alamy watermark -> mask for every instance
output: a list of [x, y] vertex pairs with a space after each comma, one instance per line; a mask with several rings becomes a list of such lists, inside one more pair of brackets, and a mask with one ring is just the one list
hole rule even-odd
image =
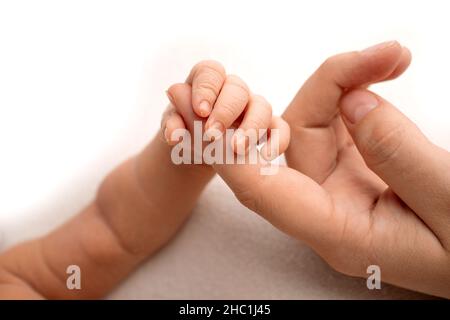
[[380, 290], [381, 288], [381, 270], [379, 266], [377, 265], [369, 265], [366, 271], [369, 275], [366, 282], [367, 287], [370, 291], [375, 289]]
[[66, 273], [69, 275], [66, 281], [66, 285], [67, 289], [72, 290], [81, 290], [81, 270], [79, 266], [77, 265], [69, 265], [66, 270]]
[[[177, 129], [172, 132], [171, 137], [171, 141], [180, 141], [172, 148], [171, 155], [171, 159], [174, 164], [205, 164], [212, 165], [217, 164], [219, 165], [226, 164], [238, 165], [249, 164], [253, 165], [260, 164], [260, 175], [272, 175], [278, 173], [277, 157], [279, 154], [279, 129], [270, 129], [270, 138], [267, 138], [267, 129], [251, 129], [247, 130], [237, 129], [226, 129], [224, 134], [218, 130], [212, 128], [203, 133], [202, 121], [194, 121], [193, 137], [187, 129]], [[232, 149], [233, 136], [240, 136], [246, 138], [246, 143], [242, 144], [236, 144], [237, 150]], [[251, 147], [266, 142], [266, 156], [261, 154], [262, 149], [257, 147]]]

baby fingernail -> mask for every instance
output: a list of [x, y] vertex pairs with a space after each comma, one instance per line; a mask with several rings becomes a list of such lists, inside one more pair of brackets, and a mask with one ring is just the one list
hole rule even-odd
[[363, 50], [362, 51], [362, 52], [367, 53], [373, 53], [377, 51], [381, 50], [387, 47], [389, 47], [397, 43], [397, 41], [386, 41], [388, 42], [383, 42], [369, 47]]
[[205, 117], [206, 117], [210, 114], [211, 110], [211, 107], [208, 101], [205, 100], [200, 103], [198, 108], [199, 110], [200, 116]]
[[379, 102], [375, 95], [367, 91], [358, 90], [349, 93], [342, 99], [341, 106], [341, 110], [343, 114], [350, 122], [354, 124], [358, 122], [372, 110], [378, 106]]

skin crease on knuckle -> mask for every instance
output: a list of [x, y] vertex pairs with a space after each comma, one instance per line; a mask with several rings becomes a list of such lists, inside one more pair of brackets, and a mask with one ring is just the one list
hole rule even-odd
[[216, 118], [227, 126], [231, 125], [236, 119], [243, 110], [247, 104], [249, 100], [249, 91], [245, 84], [240, 78], [238, 83], [234, 80], [229, 80], [228, 77], [216, 102], [212, 114], [214, 114], [214, 118]]
[[332, 56], [327, 58], [319, 67], [318, 70], [318, 74], [319, 74], [323, 76], [328, 76], [335, 67], [336, 61], [339, 56], [337, 54], [336, 56]]
[[234, 191], [233, 191], [235, 196], [242, 205], [253, 211], [257, 211], [257, 204], [256, 206], [257, 201], [255, 200], [254, 191], [251, 189], [247, 188], [246, 184], [245, 186], [238, 187], [234, 186]]
[[[330, 57], [325, 60], [319, 67], [317, 71], [317, 75], [322, 79], [328, 79], [331, 77], [333, 77], [334, 82], [337, 83], [337, 79], [335, 72], [340, 70], [340, 68], [337, 68], [340, 57], [341, 58], [342, 54], [338, 54]], [[357, 55], [357, 52], [352, 52], [350, 53], [345, 53], [348, 55]]]
[[[373, 168], [380, 167], [389, 163], [395, 156], [397, 152], [401, 147], [405, 139], [407, 138], [405, 125], [394, 121], [385, 121], [382, 126], [374, 126], [366, 129], [366, 130], [362, 135], [358, 137], [359, 142], [363, 147], [361, 153], [365, 156], [368, 165]], [[364, 121], [359, 125], [364, 127]]]
[[223, 81], [223, 77], [215, 71], [211, 69], [208, 69], [201, 73], [201, 78], [199, 75], [198, 78], [199, 82], [197, 87], [193, 88], [193, 94], [201, 94], [206, 95], [211, 99], [215, 98], [219, 94]]
[[245, 181], [233, 187], [234, 193], [239, 202], [246, 207], [251, 210], [255, 212], [261, 213], [262, 211], [266, 211], [267, 208], [264, 207], [262, 202], [259, 198], [263, 195], [262, 191], [264, 190], [264, 184], [269, 176], [261, 175], [257, 175], [258, 180], [251, 183], [252, 187], [250, 189], [248, 186], [248, 181]]
[[220, 108], [221, 109], [217, 108], [217, 112], [224, 118], [234, 121], [239, 115], [238, 111], [241, 107], [246, 105], [248, 100], [248, 95], [242, 92], [229, 93], [226, 100], [222, 100], [220, 104]]

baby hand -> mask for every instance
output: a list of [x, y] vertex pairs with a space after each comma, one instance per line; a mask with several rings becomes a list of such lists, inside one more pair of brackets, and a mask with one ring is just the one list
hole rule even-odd
[[[163, 117], [162, 124], [165, 139], [171, 145], [177, 144], [180, 140], [172, 134], [178, 129], [186, 129], [193, 132], [194, 126], [194, 121], [202, 121], [207, 139], [218, 138], [224, 134], [226, 129], [232, 128], [237, 129], [232, 135], [230, 142], [232, 150], [238, 154], [245, 154], [268, 137], [267, 142], [261, 150], [262, 157], [266, 160], [272, 160], [284, 152], [289, 143], [289, 128], [286, 122], [279, 117], [272, 116], [272, 107], [262, 96], [252, 94], [245, 82], [235, 75], [226, 75], [224, 69], [220, 63], [213, 61], [203, 61], [194, 66], [185, 84], [173, 84], [167, 92], [169, 99], [171, 103]], [[271, 134], [276, 129], [278, 135]]]

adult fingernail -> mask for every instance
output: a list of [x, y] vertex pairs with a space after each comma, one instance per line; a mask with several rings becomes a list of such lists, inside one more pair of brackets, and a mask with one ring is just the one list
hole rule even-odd
[[358, 122], [372, 110], [379, 105], [379, 101], [375, 95], [367, 91], [360, 90], [356, 90], [349, 93], [342, 99], [341, 104], [341, 111], [346, 118], [352, 123], [354, 124]]
[[201, 117], [206, 117], [210, 114], [211, 110], [211, 107], [208, 101], [204, 100], [206, 101], [202, 101], [199, 105], [199, 112]]
[[369, 47], [361, 51], [364, 53], [368, 53], [371, 54], [378, 51], [394, 45], [397, 44], [397, 41], [393, 40], [395, 41], [389, 41], [380, 43]]
[[217, 121], [215, 121], [210, 125], [208, 126], [206, 131], [205, 134], [206, 136], [209, 140], [216, 139], [220, 138], [223, 134], [225, 130], [224, 126], [221, 122]]

